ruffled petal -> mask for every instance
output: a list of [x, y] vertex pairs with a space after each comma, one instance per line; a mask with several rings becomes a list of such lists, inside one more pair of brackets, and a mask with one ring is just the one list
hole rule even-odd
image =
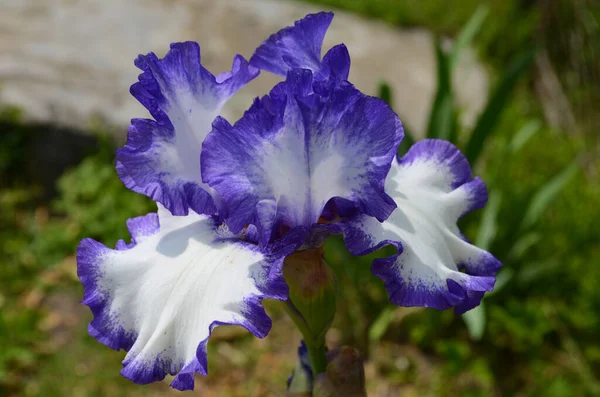
[[155, 120], [133, 119], [129, 128], [127, 144], [117, 151], [117, 171], [121, 179], [128, 188], [146, 195], [159, 202], [176, 215], [187, 215], [189, 208], [198, 213], [214, 214], [217, 210], [218, 203], [213, 190], [202, 182], [200, 171], [200, 154], [202, 141], [211, 129], [212, 122], [228, 99], [244, 85], [258, 75], [259, 71], [239, 55], [234, 58], [232, 70], [216, 77], [201, 65], [199, 45], [193, 42], [171, 43], [171, 49], [162, 60], [152, 53], [138, 56], [135, 63], [143, 72], [139, 77], [139, 82], [132, 85], [131, 92], [149, 111]]
[[128, 219], [126, 222], [127, 228], [131, 236], [131, 241], [128, 245], [124, 240], [119, 240], [116, 244], [115, 249], [120, 250], [128, 249], [133, 247], [147, 238], [157, 233], [159, 229], [159, 223], [158, 214], [154, 213], [151, 213], [144, 216], [137, 217]]
[[334, 16], [332, 12], [322, 12], [314, 14], [310, 14], [294, 23], [294, 26], [289, 26], [272, 35], [257, 48], [250, 60], [251, 65], [279, 75], [285, 77], [290, 69], [297, 68], [308, 69], [315, 72], [320, 68], [322, 44], [327, 30]]
[[215, 120], [212, 131], [204, 141], [202, 156], [202, 173], [204, 181], [217, 191], [228, 208], [227, 223], [234, 233], [249, 224], [256, 225], [262, 244], [266, 244], [276, 231], [302, 226], [308, 228], [318, 221], [328, 200], [336, 197], [351, 203], [363, 213], [385, 220], [395, 207], [394, 201], [384, 192], [384, 181], [403, 134], [401, 123], [393, 111], [382, 100], [364, 95], [347, 82], [339, 82], [327, 92], [312, 92], [312, 73], [307, 70], [296, 69], [289, 74], [287, 80], [274, 88], [269, 96], [257, 101], [233, 127], [221, 117]]
[[83, 239], [77, 250], [78, 274], [84, 286], [84, 303], [91, 308], [94, 318], [89, 327], [90, 334], [104, 344], [114, 349], [126, 349], [128, 353], [123, 362], [122, 375], [141, 385], [163, 379], [167, 374], [176, 375], [171, 385], [179, 390], [194, 389], [194, 373], [207, 374], [206, 343], [213, 328], [224, 324], [241, 325], [260, 338], [266, 336], [272, 325], [261, 304], [264, 298], [283, 300], [287, 298], [287, 287], [281, 274], [282, 258], [294, 250], [295, 246], [281, 245], [266, 253], [255, 246], [235, 238], [226, 228], [216, 226], [212, 218], [192, 212], [187, 216], [177, 218], [161, 207], [158, 214], [151, 214], [127, 222], [132, 234], [132, 244], [119, 250], [113, 250], [92, 239]]
[[398, 253], [390, 258], [378, 259], [373, 262], [373, 273], [383, 280], [393, 303], [403, 306], [421, 306], [445, 309], [452, 307], [460, 314], [478, 305], [486, 291], [492, 290], [495, 282], [495, 275], [502, 263], [489, 253], [473, 245], [460, 233], [457, 222], [460, 217], [471, 210], [483, 207], [488, 199], [485, 185], [479, 178], [471, 179], [471, 169], [466, 159], [455, 146], [443, 140], [424, 140], [413, 145], [409, 152], [394, 165], [386, 182], [386, 190], [396, 201], [398, 207], [383, 224], [372, 218], [363, 216], [343, 225], [346, 244], [354, 255], [364, 255], [391, 243], [398, 248]]

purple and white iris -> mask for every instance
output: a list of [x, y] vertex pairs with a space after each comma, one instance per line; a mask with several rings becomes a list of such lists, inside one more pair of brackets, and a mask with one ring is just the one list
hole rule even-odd
[[[232, 71], [215, 76], [201, 65], [199, 44], [189, 42], [174, 44], [162, 60], [152, 53], [137, 58], [136, 64], [143, 72], [130, 91], [147, 108], [154, 119], [132, 119], [126, 145], [117, 151], [117, 172], [127, 188], [155, 199], [159, 212], [128, 220], [131, 243], [120, 241], [113, 250], [91, 239], [83, 239], [77, 251], [78, 273], [84, 287], [84, 302], [95, 315], [88, 328], [91, 335], [111, 348], [128, 350], [121, 374], [139, 384], [162, 380], [167, 374], [176, 375], [171, 385], [180, 390], [193, 389], [195, 373], [207, 374], [206, 343], [214, 326], [226, 324], [241, 325], [261, 339], [269, 332], [272, 323], [262, 307], [262, 299], [287, 300], [289, 291], [282, 274], [283, 259], [295, 251], [322, 244], [324, 233], [343, 233], [349, 251], [360, 256], [390, 243], [398, 248], [397, 255], [373, 262], [373, 273], [383, 280], [393, 303], [405, 306], [422, 306], [443, 309], [454, 307], [459, 314], [478, 305], [485, 291], [491, 291], [500, 264], [492, 255], [470, 244], [455, 224], [464, 213], [484, 205], [488, 197], [482, 180], [472, 179], [469, 164], [457, 148], [441, 140], [419, 141], [402, 159], [395, 156], [404, 133], [399, 118], [384, 101], [363, 94], [347, 81], [351, 61], [344, 44], [335, 46], [321, 58], [322, 43], [333, 13], [312, 14], [266, 39], [248, 62], [239, 55], [233, 59]], [[259, 68], [286, 77], [268, 95], [256, 100], [242, 118], [233, 125], [218, 115], [226, 102], [243, 86], [259, 74]]]

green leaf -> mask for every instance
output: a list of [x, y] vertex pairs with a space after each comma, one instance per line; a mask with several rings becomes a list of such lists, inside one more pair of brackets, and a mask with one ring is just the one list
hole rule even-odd
[[540, 218], [543, 212], [551, 202], [575, 176], [580, 168], [576, 160], [572, 162], [572, 163], [549, 181], [536, 193], [530, 201], [521, 224], [521, 229], [524, 229], [533, 226]]
[[497, 234], [498, 226], [497, 219], [500, 208], [501, 200], [502, 197], [500, 191], [494, 190], [490, 195], [486, 206], [484, 210], [476, 241], [476, 245], [484, 250], [488, 250]]
[[522, 147], [541, 129], [541, 124], [539, 120], [532, 120], [524, 125], [514, 136], [509, 144], [508, 149], [511, 154], [515, 154], [522, 149]]
[[486, 318], [485, 311], [485, 307], [482, 301], [481, 304], [473, 309], [463, 314], [462, 317], [467, 327], [470, 337], [474, 340], [480, 340], [484, 334]]
[[389, 305], [385, 307], [377, 317], [369, 329], [368, 335], [370, 341], [379, 341], [386, 331], [394, 318], [396, 307], [395, 305]]
[[446, 139], [455, 143], [457, 135], [457, 120], [456, 113], [454, 109], [454, 100], [451, 85], [451, 75], [450, 71], [449, 58], [443, 50], [439, 38], [435, 42], [435, 47], [437, 63], [437, 92], [431, 109], [427, 133], [427, 138], [433, 138]]
[[536, 48], [528, 48], [516, 56], [510, 65], [493, 92], [472, 133], [467, 144], [465, 155], [473, 166], [476, 163], [484, 147], [486, 140], [492, 135], [496, 128], [501, 115], [518, 81], [529, 69], [535, 57], [537, 50]]
[[450, 56], [450, 68], [452, 69], [457, 64], [459, 57], [461, 51], [469, 45], [480, 30], [489, 12], [489, 8], [481, 4], [476, 10], [458, 35], [452, 49]]

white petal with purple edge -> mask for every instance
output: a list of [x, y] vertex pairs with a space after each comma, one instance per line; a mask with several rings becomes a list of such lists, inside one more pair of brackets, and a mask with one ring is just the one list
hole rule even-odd
[[136, 65], [143, 70], [138, 82], [132, 85], [131, 92], [150, 112], [155, 120], [133, 119], [129, 131], [126, 145], [117, 151], [117, 172], [127, 187], [137, 192], [145, 194], [164, 205], [175, 215], [186, 215], [190, 208], [196, 212], [211, 214], [217, 212], [218, 200], [214, 191], [202, 182], [200, 171], [200, 154], [202, 141], [211, 129], [211, 124], [229, 98], [245, 84], [258, 75], [259, 71], [238, 55], [234, 59], [231, 71], [216, 77], [203, 67], [200, 60], [200, 48], [196, 42], [172, 43], [170, 51], [160, 60], [152, 53], [136, 58]]
[[496, 273], [501, 265], [491, 254], [474, 246], [460, 233], [457, 222], [462, 215], [485, 204], [487, 197], [485, 185], [479, 178], [471, 179], [471, 171], [467, 161], [457, 148], [448, 142], [439, 140], [424, 140], [415, 144], [404, 157], [392, 166], [386, 182], [386, 191], [396, 202], [398, 207], [383, 224], [372, 218], [363, 216], [344, 225], [346, 243], [351, 252], [360, 256], [388, 244], [398, 246], [398, 253], [394, 257], [375, 260], [373, 264], [373, 272], [383, 280], [393, 303], [404, 306], [422, 306], [443, 309], [454, 307], [457, 313], [462, 313], [478, 305], [485, 292], [493, 289]]
[[287, 299], [287, 288], [281, 274], [282, 253], [276, 256], [262, 253], [253, 245], [234, 239], [229, 231], [216, 227], [212, 218], [192, 212], [186, 217], [173, 216], [166, 210], [159, 207], [159, 214], [150, 214], [128, 222], [133, 237], [132, 244], [119, 250], [112, 250], [91, 239], [82, 240], [77, 252], [78, 274], [84, 286], [84, 303], [91, 308], [94, 318], [89, 327], [90, 334], [111, 348], [128, 350], [121, 374], [137, 383], [143, 384], [163, 379], [167, 374], [176, 375], [171, 385], [179, 390], [194, 389], [193, 373], [207, 374], [206, 342], [213, 328], [218, 325], [227, 324], [241, 325], [259, 337], [265, 337], [272, 325], [261, 304], [263, 298]]

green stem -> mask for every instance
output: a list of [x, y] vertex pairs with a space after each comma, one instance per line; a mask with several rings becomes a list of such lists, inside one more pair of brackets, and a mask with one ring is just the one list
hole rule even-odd
[[284, 306], [286, 313], [291, 317], [295, 324], [302, 334], [305, 344], [306, 344], [311, 362], [312, 371], [315, 376], [326, 371], [327, 362], [324, 335], [323, 337], [318, 337], [318, 340], [314, 340], [315, 338], [311, 333], [304, 319], [290, 300], [286, 300]]
[[296, 326], [302, 334], [304, 339], [313, 339], [307, 325], [304, 319], [290, 300], [284, 301], [284, 308], [286, 312], [294, 322]]
[[309, 344], [306, 340], [305, 342], [307, 345], [309, 355], [311, 362], [312, 371], [315, 376], [322, 373], [326, 371], [327, 365], [328, 364], [326, 355], [326, 351], [324, 343], [318, 344]]

